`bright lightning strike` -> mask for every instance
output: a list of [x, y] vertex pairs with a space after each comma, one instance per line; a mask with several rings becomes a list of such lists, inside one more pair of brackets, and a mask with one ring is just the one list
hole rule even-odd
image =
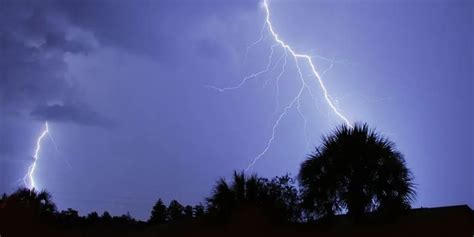
[[[312, 56], [296, 52], [291, 46], [281, 39], [274, 29], [271, 20], [271, 15], [268, 0], [263, 0], [262, 6], [265, 12], [265, 21], [262, 28], [261, 34], [259, 39], [248, 46], [247, 49], [245, 58], [247, 58], [248, 50], [252, 47], [264, 40], [264, 30], [266, 27], [276, 44], [271, 46], [271, 51], [267, 67], [263, 70], [256, 73], [253, 73], [243, 78], [241, 82], [236, 86], [220, 88], [213, 86], [206, 86], [221, 92], [232, 90], [239, 89], [250, 79], [260, 76], [261, 74], [269, 72], [274, 52], [275, 46], [280, 46], [284, 51], [284, 62], [280, 72], [277, 77], [276, 80], [277, 91], [276, 98], [277, 103], [276, 108], [278, 110], [279, 104], [278, 99], [280, 90], [279, 83], [280, 79], [285, 72], [288, 56], [292, 56], [294, 60], [298, 74], [299, 79], [301, 82], [301, 86], [296, 95], [283, 109], [273, 124], [271, 136], [267, 142], [265, 148], [255, 157], [253, 159], [245, 170], [246, 172], [253, 168], [256, 162], [264, 156], [270, 148], [275, 139], [277, 129], [282, 119], [283, 119], [290, 109], [296, 106], [297, 111], [304, 123], [305, 135], [307, 140], [307, 144], [309, 144], [306, 132], [307, 121], [301, 109], [301, 96], [306, 89], [313, 99], [315, 99], [315, 95], [306, 82], [303, 75], [300, 65], [301, 61], [306, 62], [311, 70], [310, 76], [314, 77], [317, 81], [323, 93], [324, 99], [331, 110], [338, 117], [348, 126], [352, 128], [353, 127], [346, 116], [345, 117], [333, 102], [325, 85], [321, 77], [323, 75], [333, 67], [333, 59], [329, 68], [319, 74], [314, 63], [313, 64]], [[274, 70], [276, 65], [271, 69]], [[278, 60], [277, 65], [280, 60]]]
[[45, 121], [44, 129], [43, 131], [37, 139], [35, 151], [33, 157], [33, 162], [28, 168], [28, 170], [26, 174], [23, 179], [25, 186], [29, 188], [29, 189], [33, 189], [37, 187], [36, 186], [34, 178], [34, 173], [36, 169], [36, 164], [39, 158], [39, 153], [41, 149], [42, 140], [47, 136], [45, 135], [49, 135], [52, 140], [51, 134], [50, 136], [49, 131], [48, 123], [46, 122]]
[[302, 59], [306, 60], [308, 63], [314, 76], [318, 81], [320, 86], [323, 91], [326, 102], [336, 115], [340, 118], [350, 127], [352, 126], [347, 118], [343, 115], [341, 113], [335, 106], [329, 97], [329, 94], [313, 62], [311, 56], [304, 54], [296, 53], [290, 46], [280, 39], [278, 34], [274, 31], [273, 26], [270, 20], [270, 12], [268, 2], [268, 0], [264, 0], [263, 4], [266, 14], [266, 24], [269, 30], [275, 41], [279, 44], [293, 56], [295, 60]]

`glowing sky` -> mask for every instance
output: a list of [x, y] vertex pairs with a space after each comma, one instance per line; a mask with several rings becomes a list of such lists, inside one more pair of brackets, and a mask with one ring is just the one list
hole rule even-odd
[[[218, 177], [229, 175], [235, 169], [244, 169], [265, 147], [279, 113], [291, 100], [300, 87], [297, 69], [290, 60], [280, 80], [278, 101], [276, 83], [283, 61], [274, 70], [251, 79], [239, 89], [220, 92], [205, 86], [211, 85], [221, 88], [237, 85], [246, 76], [266, 68], [274, 40], [268, 35], [246, 53], [247, 46], [259, 39], [266, 12], [258, 1], [94, 1], [7, 1], [0, 8], [0, 33], [0, 53], [0, 192], [10, 192], [17, 187], [32, 161], [37, 139], [48, 119], [49, 131], [57, 143], [57, 150], [50, 139], [44, 139], [36, 169], [36, 185], [51, 192], [59, 208], [73, 207], [83, 214], [94, 210], [122, 214], [128, 211], [134, 216], [145, 220], [158, 197], [168, 201], [174, 198], [183, 203], [195, 204], [207, 196]], [[414, 206], [435, 206], [474, 203], [473, 96], [473, 4], [468, 1], [322, 1], [272, 0], [270, 4], [273, 26], [280, 36], [297, 51], [312, 55], [335, 104], [350, 121], [365, 121], [392, 139], [405, 157], [418, 185], [418, 199]], [[315, 93], [315, 99], [307, 93], [301, 97], [301, 109], [307, 120], [305, 132], [303, 120], [294, 107], [280, 122], [272, 147], [255, 165], [253, 170], [264, 177], [289, 173], [296, 175], [301, 162], [314, 146], [319, 144], [320, 137], [342, 122], [328, 106], [317, 80], [311, 79], [307, 83]], [[302, 75], [311, 78], [311, 68], [301, 62]], [[274, 63], [284, 54], [282, 48], [274, 48]]]

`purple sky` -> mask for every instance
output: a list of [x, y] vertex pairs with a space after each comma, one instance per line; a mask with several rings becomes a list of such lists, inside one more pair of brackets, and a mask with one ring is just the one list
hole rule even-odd
[[[0, 7], [0, 192], [11, 192], [18, 186], [32, 160], [36, 140], [46, 119], [58, 148], [48, 139], [44, 140], [35, 175], [37, 186], [51, 192], [60, 209], [71, 207], [85, 214], [94, 210], [122, 214], [128, 211], [135, 217], [146, 219], [154, 202], [159, 198], [169, 201], [175, 199], [186, 204], [196, 204], [208, 196], [217, 178], [230, 175], [233, 169], [242, 170], [265, 148], [275, 121], [297, 91], [300, 84], [294, 62], [290, 58], [281, 80], [278, 101], [276, 79], [282, 67], [282, 61], [271, 71], [249, 81], [239, 89], [222, 92], [210, 89], [206, 85], [221, 87], [236, 86], [245, 76], [263, 70], [268, 62], [271, 46], [275, 43], [266, 31], [264, 40], [250, 49], [246, 58], [246, 47], [259, 38], [266, 15], [259, 1], [160, 1], [156, 0], [120, 1], [24, 1], [2, 0]], [[332, 99], [351, 122], [367, 122], [396, 143], [414, 174], [419, 196], [413, 206], [474, 205], [473, 47], [474, 5], [471, 1], [345, 1], [302, 1], [272, 0], [270, 4], [273, 25], [282, 38], [296, 50], [312, 55], [320, 72], [332, 66], [323, 77]], [[268, 177], [290, 173], [296, 176], [301, 162], [313, 147], [320, 144], [320, 137], [342, 122], [328, 107], [318, 84], [311, 76], [308, 65], [301, 62], [302, 71], [315, 96], [315, 100], [307, 93], [302, 95], [301, 110], [307, 120], [306, 131], [303, 120], [295, 108], [289, 110], [276, 129], [275, 139], [265, 156], [255, 164], [254, 171]], [[273, 63], [283, 54], [282, 48], [275, 48]]]

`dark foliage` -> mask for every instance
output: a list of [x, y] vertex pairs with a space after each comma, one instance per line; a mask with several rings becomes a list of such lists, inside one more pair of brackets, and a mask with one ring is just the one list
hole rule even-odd
[[4, 195], [2, 198], [2, 213], [6, 216], [13, 216], [23, 218], [19, 216], [23, 216], [26, 221], [33, 221], [41, 218], [45, 221], [51, 221], [55, 216], [57, 210], [55, 205], [51, 199], [51, 195], [47, 192], [43, 190], [38, 192], [34, 189], [30, 189], [22, 187], [16, 191], [9, 196]]
[[[113, 216], [107, 211], [101, 214], [94, 212], [82, 217], [73, 209], [58, 211], [48, 192], [20, 188], [10, 195], [2, 195], [0, 201], [0, 229], [5, 236], [12, 233], [27, 236], [30, 230], [41, 233], [41, 226], [53, 226], [54, 230], [69, 231], [87, 236], [91, 233], [96, 233], [100, 236], [115, 235], [127, 235], [128, 231], [146, 228], [168, 232], [196, 229], [205, 230], [210, 226], [226, 226], [226, 228], [247, 231], [248, 223], [263, 226], [267, 224], [286, 228], [301, 227], [305, 221], [318, 219], [314, 224], [315, 228], [325, 227], [328, 219], [344, 225], [348, 219], [359, 221], [362, 216], [374, 224], [388, 217], [398, 216], [410, 207], [411, 202], [415, 196], [413, 178], [405, 163], [403, 156], [395, 149], [393, 143], [377, 134], [374, 130], [370, 130], [366, 124], [353, 127], [340, 126], [330, 135], [323, 138], [323, 143], [301, 166], [299, 177], [300, 191], [296, 188], [294, 179], [288, 175], [268, 179], [235, 171], [229, 180], [222, 178], [218, 180], [206, 205], [200, 204], [193, 206], [180, 204], [177, 200], [172, 200], [167, 207], [162, 199], [158, 199], [151, 211], [151, 216], [147, 222], [138, 221], [131, 217], [129, 213], [119, 216]], [[342, 215], [332, 218], [318, 218], [329, 217], [345, 212], [349, 215]], [[22, 226], [33, 226], [29, 229], [22, 229]]]
[[201, 204], [199, 204], [193, 207], [194, 218], [199, 221], [203, 219], [205, 215], [205, 207]]
[[160, 198], [153, 207], [150, 218], [148, 221], [148, 223], [154, 225], [158, 224], [162, 224], [166, 222], [167, 218], [166, 217], [167, 213], [167, 209], [162, 200]]
[[171, 222], [174, 222], [183, 220], [184, 216], [184, 208], [178, 201], [174, 200], [172, 200], [169, 205], [167, 209], [167, 220]]
[[184, 207], [183, 214], [185, 215], [183, 215], [185, 220], [192, 220], [194, 215], [193, 211], [193, 207], [189, 205], [188, 205]]
[[297, 221], [299, 218], [298, 203], [298, 194], [296, 188], [293, 186], [294, 182], [288, 175], [281, 177], [277, 177], [270, 181], [264, 178], [260, 178], [255, 175], [247, 176], [242, 172], [234, 171], [232, 183], [228, 184], [226, 180], [222, 178], [217, 183], [211, 197], [207, 198], [209, 215], [216, 220], [223, 221], [227, 221], [236, 211], [244, 209], [253, 209], [261, 212], [268, 219], [275, 222], [284, 222]]
[[401, 153], [395, 150], [393, 143], [387, 139], [382, 137], [373, 130], [370, 130], [366, 124], [361, 125], [357, 124], [354, 128], [343, 125], [338, 128], [330, 135], [323, 138], [323, 143], [301, 166], [299, 177], [304, 208], [308, 217], [331, 216], [346, 210], [350, 216], [357, 218], [365, 213], [372, 211], [379, 211], [393, 214], [410, 208], [410, 203], [415, 195], [413, 180], [412, 176]]
[[145, 224], [134, 219], [128, 214], [120, 216], [111, 216], [107, 211], [100, 217], [95, 211], [84, 217], [79, 215], [78, 211], [71, 208], [58, 212], [48, 192], [44, 191], [39, 192], [34, 189], [20, 188], [10, 195], [3, 195], [0, 201], [0, 220], [2, 232], [6, 234], [13, 234], [10, 236], [21, 236], [26, 235], [34, 230], [40, 232], [46, 226], [54, 227], [58, 230], [95, 230], [106, 229], [118, 231], [137, 229]]

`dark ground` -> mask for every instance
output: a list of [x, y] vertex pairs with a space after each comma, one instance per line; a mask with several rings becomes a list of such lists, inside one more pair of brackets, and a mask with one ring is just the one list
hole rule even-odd
[[2, 215], [0, 227], [0, 233], [2, 237], [17, 236], [144, 236], [263, 236], [395, 236], [474, 236], [474, 212], [466, 205], [445, 207], [412, 209], [406, 214], [392, 221], [381, 221], [375, 216], [366, 216], [363, 222], [356, 224], [345, 215], [335, 216], [330, 223], [317, 222], [313, 223], [280, 225], [272, 224], [256, 212], [242, 212], [235, 215], [230, 222], [224, 225], [203, 224], [195, 221], [193, 222], [166, 224], [155, 226], [143, 226], [132, 230], [108, 227], [94, 228], [62, 228], [33, 221], [25, 216], [15, 216], [8, 218]]

